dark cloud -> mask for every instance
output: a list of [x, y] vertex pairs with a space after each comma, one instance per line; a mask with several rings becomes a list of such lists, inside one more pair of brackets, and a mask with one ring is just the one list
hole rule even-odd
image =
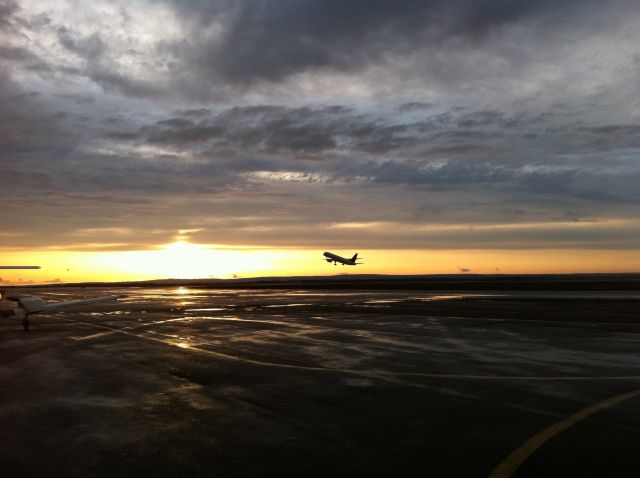
[[81, 104], [91, 104], [95, 103], [95, 98], [91, 96], [75, 94], [65, 93], [67, 94], [55, 94], [54, 96], [64, 100], [68, 100], [74, 103]]
[[390, 126], [354, 113], [350, 108], [339, 106], [290, 108], [280, 106], [253, 106], [226, 110], [217, 115], [200, 119], [196, 121], [182, 117], [177, 117], [157, 122], [152, 126], [142, 130], [149, 142], [174, 145], [180, 145], [207, 142], [212, 142], [221, 147], [230, 147], [273, 154], [286, 153], [297, 153], [305, 155], [314, 155], [329, 153], [338, 149], [338, 144], [341, 140], [358, 142], [360, 148], [372, 150], [390, 148], [396, 136], [404, 128], [400, 126]]
[[[510, 121], [500, 112], [482, 111], [458, 115], [454, 112], [440, 113], [407, 122], [390, 114], [380, 116], [368, 114], [342, 106], [288, 108], [284, 106], [253, 106], [234, 108], [215, 114], [201, 112], [164, 119], [141, 129], [137, 137], [151, 143], [171, 145], [176, 147], [204, 143], [269, 154], [282, 154], [299, 153], [301, 158], [319, 159], [323, 156], [332, 156], [341, 152], [354, 152], [371, 155], [403, 154], [430, 157], [445, 154], [485, 154], [497, 150], [502, 133], [494, 128], [503, 127]], [[419, 148], [418, 153], [409, 151], [410, 148]], [[131, 132], [131, 138], [135, 138], [137, 133]]]
[[[508, 114], [490, 110], [468, 111], [423, 112], [407, 121], [391, 112], [373, 114], [342, 106], [292, 108], [283, 106], [253, 106], [231, 108], [214, 114], [208, 110], [168, 117], [136, 130], [116, 132], [114, 137], [179, 148], [187, 147], [205, 151], [223, 150], [243, 154], [297, 155], [297, 159], [312, 159], [333, 158], [342, 154], [356, 154], [362, 159], [427, 160], [465, 158], [473, 159], [469, 166], [480, 169], [492, 163], [492, 176], [499, 164], [512, 167], [509, 163], [520, 161], [517, 167], [527, 163], [542, 164], [569, 153], [588, 155], [614, 152], [638, 146], [638, 125], [584, 126], [584, 121], [576, 118], [563, 118], [561, 127], [552, 126], [558, 119], [549, 114], [542, 123], [539, 115]], [[458, 171], [450, 171], [454, 177]]]
[[415, 102], [410, 102], [402, 104], [397, 108], [401, 112], [412, 112], [419, 111], [435, 107], [437, 105], [433, 103]]
[[100, 58], [105, 53], [107, 46], [105, 42], [101, 37], [99, 33], [95, 33], [85, 38], [78, 38], [66, 27], [60, 27], [57, 31], [58, 38], [61, 44], [69, 51], [89, 61], [94, 61]]
[[134, 78], [105, 67], [97, 65], [87, 70], [88, 77], [103, 88], [107, 92], [116, 92], [126, 96], [152, 99], [161, 97], [165, 93], [164, 89], [155, 83]]
[[38, 56], [25, 48], [16, 46], [4, 46], [0, 45], [0, 62], [7, 65], [14, 64], [28, 71], [42, 72], [50, 70], [49, 65]]
[[3, 29], [11, 27], [11, 23], [10, 20], [13, 16], [19, 9], [17, 2], [10, 0], [2, 0], [0, 3], [0, 29]]
[[[640, 236], [639, 224], [610, 224], [594, 222], [577, 223], [573, 225], [555, 224], [524, 224], [505, 227], [473, 224], [450, 227], [442, 227], [394, 222], [380, 223], [351, 228], [335, 228], [330, 222], [312, 223], [297, 226], [277, 225], [240, 225], [224, 230], [226, 242], [230, 244], [264, 244], [281, 247], [293, 247], [297, 246], [318, 247], [331, 242], [337, 248], [350, 248], [355, 244], [370, 249], [387, 249], [395, 240], [394, 249], [420, 249], [426, 246], [430, 249], [449, 249], [453, 248], [470, 249], [520, 249], [556, 248], [599, 249], [599, 244], [608, 243], [610, 249], [631, 249]], [[216, 233], [213, 229], [205, 229], [193, 235], [193, 240], [205, 243], [215, 242]]]
[[[591, 0], [556, 2], [549, 0], [519, 1], [495, 0], [476, 1], [472, 0], [400, 0], [391, 2], [384, 0], [332, 0], [320, 2], [313, 0], [262, 0], [244, 1], [213, 0], [193, 2], [170, 1], [174, 8], [194, 33], [184, 40], [166, 45], [179, 58], [185, 59], [192, 69], [217, 81], [246, 86], [260, 81], [277, 82], [296, 74], [308, 71], [323, 71], [354, 72], [373, 64], [420, 51], [428, 52], [467, 49], [480, 49], [488, 38], [513, 25], [522, 25], [536, 30], [538, 39], [581, 28], [587, 30], [599, 21], [605, 24], [616, 8], [633, 8], [632, 2], [624, 0], [609, 2], [605, 5]], [[525, 60], [503, 48], [501, 55], [507, 60], [516, 63]]]

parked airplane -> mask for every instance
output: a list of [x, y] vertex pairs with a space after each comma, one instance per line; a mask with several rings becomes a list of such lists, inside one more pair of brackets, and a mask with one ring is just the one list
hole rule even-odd
[[[0, 291], [0, 303], [5, 299], [18, 303], [18, 309], [0, 309], [0, 317], [7, 317], [15, 316], [22, 317], [23, 328], [28, 331], [30, 324], [28, 319], [31, 314], [52, 312], [58, 309], [70, 306], [90, 304], [115, 300], [126, 297], [125, 295], [112, 295], [93, 298], [61, 302], [48, 303], [40, 297], [34, 296], [21, 297], [17, 296], [7, 296], [5, 291]], [[40, 269], [40, 266], [0, 266], [0, 269]]]
[[335, 266], [338, 263], [340, 263], [343, 265], [347, 265], [354, 266], [363, 263], [356, 262], [358, 258], [358, 254], [357, 253], [350, 259], [339, 256], [330, 252], [324, 252], [323, 255], [326, 261], [330, 263], [333, 262]]
[[3, 317], [11, 317], [13, 316], [22, 317], [23, 328], [29, 331], [29, 316], [33, 314], [53, 312], [59, 309], [71, 306], [91, 304], [95, 303], [113, 301], [127, 296], [123, 295], [116, 295], [102, 296], [93, 298], [61, 302], [47, 302], [40, 297], [36, 296], [19, 297], [15, 296], [6, 296], [3, 291], [0, 300], [6, 299], [17, 303], [19, 309], [0, 309], [0, 315]]

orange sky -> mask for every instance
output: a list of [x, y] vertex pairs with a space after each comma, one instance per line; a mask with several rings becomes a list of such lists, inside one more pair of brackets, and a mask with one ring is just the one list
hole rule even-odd
[[[358, 251], [363, 258], [364, 265], [356, 267], [334, 266], [322, 261], [322, 250], [310, 249], [274, 249], [210, 246], [178, 242], [150, 250], [109, 252], [37, 251], [17, 251], [0, 254], [0, 263], [7, 265], [40, 265], [43, 269], [32, 271], [2, 271], [2, 283], [38, 283], [53, 282], [140, 280], [163, 278], [220, 278], [291, 275], [326, 275], [346, 273], [413, 274], [445, 274], [458, 273], [467, 268], [470, 273], [561, 273], [584, 272], [640, 272], [640, 251], [574, 250], [370, 250]], [[336, 250], [340, 254], [350, 256], [356, 251]]]

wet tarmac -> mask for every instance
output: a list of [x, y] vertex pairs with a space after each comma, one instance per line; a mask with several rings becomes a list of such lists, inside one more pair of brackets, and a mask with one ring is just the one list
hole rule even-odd
[[30, 332], [23, 331], [19, 320], [0, 319], [0, 476], [48, 477], [175, 476], [232, 477], [261, 476], [467, 476], [640, 476], [640, 321], [638, 292], [544, 293], [381, 291], [158, 289], [46, 290], [47, 300], [67, 300], [94, 295], [128, 293], [129, 297], [117, 304], [91, 306], [33, 318]]

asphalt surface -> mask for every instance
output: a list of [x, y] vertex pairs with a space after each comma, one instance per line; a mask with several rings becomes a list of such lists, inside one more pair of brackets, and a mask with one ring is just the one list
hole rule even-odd
[[91, 306], [33, 318], [30, 332], [23, 331], [19, 319], [0, 319], [0, 477], [179, 476], [228, 477], [265, 476], [465, 476], [630, 476], [640, 476], [640, 325], [638, 293], [512, 293], [225, 290], [165, 289], [46, 290], [46, 299], [65, 300], [103, 294], [129, 293], [129, 297], [117, 304]]

